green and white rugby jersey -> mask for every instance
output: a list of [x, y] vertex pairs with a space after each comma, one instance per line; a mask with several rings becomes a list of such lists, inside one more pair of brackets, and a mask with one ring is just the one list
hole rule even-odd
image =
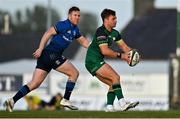
[[85, 65], [88, 71], [93, 75], [95, 75], [96, 71], [105, 63], [104, 60], [104, 55], [101, 53], [100, 48], [99, 46], [104, 45], [106, 45], [111, 46], [112, 42], [120, 42], [121, 40], [121, 36], [118, 31], [114, 29], [110, 32], [103, 26], [102, 26], [98, 28], [89, 47], [88, 48], [86, 56]]
[[121, 40], [121, 36], [118, 31], [114, 29], [110, 32], [103, 26], [102, 26], [98, 28], [89, 47], [87, 53], [87, 55], [92, 54], [94, 54], [94, 57], [104, 58], [104, 57], [101, 52], [100, 50], [100, 46], [99, 48], [100, 45], [105, 45], [103, 44], [110, 46], [111, 46], [111, 45], [113, 41], [118, 42]]

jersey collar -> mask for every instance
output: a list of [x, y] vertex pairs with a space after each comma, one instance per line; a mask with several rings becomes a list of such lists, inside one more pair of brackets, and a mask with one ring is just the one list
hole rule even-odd
[[103, 28], [107, 34], [108, 34], [112, 33], [108, 31], [104, 25], [102, 25]]

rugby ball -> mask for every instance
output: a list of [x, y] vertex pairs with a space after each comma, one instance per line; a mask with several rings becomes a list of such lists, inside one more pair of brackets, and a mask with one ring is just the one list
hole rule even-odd
[[129, 57], [130, 59], [128, 63], [130, 67], [131, 66], [132, 67], [138, 64], [140, 59], [140, 56], [137, 50], [133, 49], [130, 51], [129, 52]]

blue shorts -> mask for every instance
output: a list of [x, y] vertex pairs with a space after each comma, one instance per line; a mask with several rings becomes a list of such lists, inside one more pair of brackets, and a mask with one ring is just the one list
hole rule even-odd
[[36, 68], [38, 68], [46, 71], [49, 72], [52, 70], [50, 69], [55, 69], [64, 63], [67, 59], [63, 56], [62, 57], [62, 53], [50, 51], [45, 49], [44, 51], [43, 49], [41, 56], [38, 58]]

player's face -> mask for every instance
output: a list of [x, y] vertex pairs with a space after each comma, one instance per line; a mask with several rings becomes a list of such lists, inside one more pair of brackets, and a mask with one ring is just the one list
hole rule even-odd
[[77, 25], [79, 23], [80, 15], [80, 11], [72, 11], [68, 16], [68, 17], [72, 24]]
[[116, 25], [117, 21], [117, 17], [112, 15], [110, 15], [107, 20], [108, 21], [108, 25], [112, 28], [114, 28]]

